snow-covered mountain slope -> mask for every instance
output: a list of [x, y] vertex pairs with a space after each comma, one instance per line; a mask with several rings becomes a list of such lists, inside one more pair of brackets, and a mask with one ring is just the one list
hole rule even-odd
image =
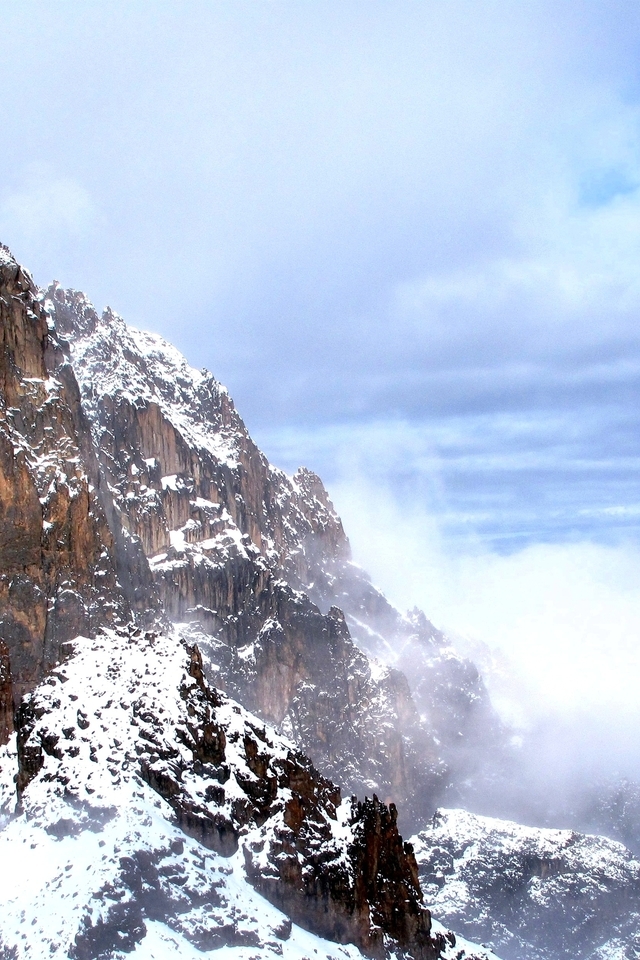
[[[69, 339], [75, 373], [82, 390], [83, 402], [106, 473], [117, 497], [137, 500], [142, 516], [121, 503], [121, 511], [143, 543], [149, 557], [172, 547], [171, 531], [178, 531], [191, 521], [184, 535], [187, 542], [205, 542], [221, 530], [236, 540], [253, 543], [265, 557], [289, 572], [301, 572], [314, 562], [350, 553], [342, 525], [319, 478], [303, 469], [291, 479], [270, 464], [254, 444], [227, 391], [208, 371], [192, 368], [182, 355], [160, 336], [132, 329], [109, 308], [100, 317], [84, 294], [54, 286], [46, 292], [58, 331]], [[197, 488], [202, 502], [194, 505], [186, 494]], [[161, 485], [155, 484], [159, 467]], [[155, 524], [148, 514], [158, 517]]]
[[507, 960], [632, 960], [640, 955], [640, 862], [621, 844], [602, 837], [584, 835], [571, 831], [527, 827], [508, 821], [476, 816], [462, 810], [438, 810], [430, 825], [412, 839], [426, 902], [437, 917], [470, 937], [489, 943]]
[[[487, 769], [503, 738], [478, 673], [419, 612], [401, 616], [351, 561], [343, 528], [318, 477], [302, 469], [291, 479], [271, 466], [252, 442], [227, 393], [206, 371], [196, 371], [161, 338], [133, 331], [109, 309], [100, 317], [84, 295], [54, 287], [39, 296], [28, 275], [2, 247], [0, 269], [0, 804], [7, 811], [0, 832], [0, 858], [16, 867], [0, 874], [2, 959], [61, 952], [78, 960], [216, 949], [247, 959], [270, 952], [284, 956], [353, 956], [356, 944], [370, 955], [405, 954], [419, 959], [489, 955], [432, 926], [421, 902], [417, 863], [399, 837], [393, 800], [400, 800], [403, 820], [423, 826], [446, 782], [460, 788]], [[607, 897], [569, 905], [557, 924], [588, 924], [633, 948], [622, 921], [636, 909], [617, 900], [618, 926], [612, 925]], [[466, 903], [469, 925], [499, 884], [500, 863], [482, 872], [477, 898]], [[342, 799], [334, 781], [361, 795], [360, 803]], [[388, 802], [361, 799], [375, 791]], [[20, 807], [10, 814], [18, 786]]]
[[[21, 704], [15, 735], [0, 759], [4, 811], [0, 827], [0, 884], [0, 948], [4, 957], [112, 957], [135, 951], [134, 956], [194, 955], [195, 951], [223, 949], [223, 956], [357, 957], [356, 945], [372, 957], [400, 951], [417, 958], [486, 956], [459, 944], [453, 954], [453, 937], [431, 930], [429, 913], [421, 906], [414, 859], [396, 832], [393, 811], [378, 803], [356, 804], [342, 797], [289, 743], [205, 682], [197, 648], [188, 648], [178, 636], [163, 636], [133, 628], [75, 640], [73, 655]], [[14, 774], [17, 778], [18, 802], [15, 808]], [[315, 935], [292, 923], [291, 916]]]

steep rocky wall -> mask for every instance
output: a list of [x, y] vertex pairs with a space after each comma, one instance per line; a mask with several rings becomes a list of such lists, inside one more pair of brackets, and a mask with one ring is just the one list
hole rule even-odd
[[192, 619], [194, 632], [215, 671], [215, 682], [265, 719], [280, 726], [320, 766], [323, 772], [356, 793], [379, 789], [386, 798], [405, 802], [406, 814], [430, 803], [444, 772], [430, 731], [422, 727], [404, 675], [389, 669], [374, 677], [370, 661], [353, 643], [342, 612], [336, 607], [324, 614], [302, 593], [295, 591], [268, 568], [262, 557], [249, 551], [238, 551], [220, 563], [203, 559], [168, 560], [156, 574], [159, 593], [170, 616], [177, 620]]
[[10, 663], [13, 698], [16, 703], [60, 657], [63, 643], [77, 633], [86, 633], [112, 618], [122, 607], [113, 558], [113, 541], [97, 491], [99, 480], [89, 432], [81, 406], [79, 390], [70, 365], [49, 323], [31, 279], [4, 247], [0, 249], [0, 636]]
[[0, 641], [0, 746], [7, 743], [14, 729], [13, 687], [11, 673], [9, 651], [8, 647], [4, 641]]
[[[228, 393], [207, 371], [193, 371], [175, 349], [160, 338], [130, 330], [120, 317], [107, 308], [100, 317], [84, 294], [54, 285], [46, 292], [59, 333], [69, 338], [75, 372], [81, 384], [103, 470], [113, 488], [119, 506], [130, 518], [132, 528], [144, 543], [148, 556], [168, 542], [166, 533], [190, 519], [200, 520], [192, 505], [198, 498], [225, 508], [236, 525], [264, 555], [283, 569], [297, 570], [308, 579], [308, 569], [315, 559], [306, 555], [303, 542], [308, 539], [324, 557], [349, 556], [349, 545], [340, 521], [318, 476], [303, 469], [292, 481], [270, 465], [251, 438]], [[131, 510], [131, 500], [149, 501], [148, 514], [138, 517]], [[159, 480], [177, 475], [188, 478], [188, 485], [177, 489]]]
[[[207, 371], [194, 371], [172, 347], [154, 336], [133, 332], [109, 309], [100, 318], [84, 295], [54, 285], [38, 300], [29, 278], [7, 253], [5, 263], [16, 291], [4, 303], [4, 362], [0, 371], [10, 430], [0, 432], [0, 531], [5, 569], [14, 573], [0, 582], [13, 659], [14, 693], [16, 697], [60, 656], [60, 644], [76, 632], [90, 632], [120, 601], [112, 573], [116, 568], [122, 593], [139, 615], [195, 622], [211, 635], [220, 682], [265, 717], [284, 725], [328, 772], [352, 788], [375, 789], [396, 801], [421, 796], [427, 810], [440, 775], [434, 739], [469, 754], [468, 729], [486, 727], [486, 694], [456, 659], [438, 656], [438, 644], [398, 613], [351, 562], [343, 527], [319, 478], [303, 468], [291, 479], [272, 467], [252, 441], [227, 392]], [[391, 669], [375, 677], [342, 622], [337, 643], [335, 615], [325, 616], [336, 602], [346, 610], [349, 627], [365, 650], [380, 655], [374, 640], [396, 652], [396, 665], [410, 667], [415, 704], [404, 677]], [[70, 573], [57, 588], [39, 580], [56, 578], [65, 564]], [[82, 387], [82, 405], [68, 357], [69, 350]], [[55, 330], [49, 326], [41, 299], [55, 319]], [[317, 606], [290, 588], [307, 593]]]

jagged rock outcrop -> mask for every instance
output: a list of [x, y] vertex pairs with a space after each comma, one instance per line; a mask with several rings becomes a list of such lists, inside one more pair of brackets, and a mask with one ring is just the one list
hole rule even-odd
[[249, 877], [259, 890], [294, 919], [306, 918], [316, 932], [321, 933], [330, 926], [332, 938], [342, 942], [356, 942], [367, 955], [382, 957], [385, 953], [385, 938], [390, 938], [415, 956], [427, 958], [437, 956], [445, 942], [431, 935], [430, 917], [422, 907], [416, 865], [410, 845], [403, 843], [397, 829], [395, 808], [383, 805], [375, 798], [359, 803], [353, 800], [342, 822], [351, 835], [345, 858], [327, 863], [325, 849], [332, 841], [331, 827], [317, 809], [312, 785], [309, 781], [300, 797], [289, 804], [284, 820], [284, 827], [270, 833], [267, 840], [245, 846], [245, 857]]
[[[24, 692], [33, 687], [59, 659], [62, 643], [81, 632], [89, 632], [116, 615], [123, 607], [116, 579], [113, 541], [99, 494], [99, 473], [74, 374], [28, 273], [18, 265], [5, 246], [0, 249], [0, 639], [4, 642], [3, 663], [9, 657], [13, 699], [17, 703]], [[6, 720], [0, 726], [0, 738], [6, 738], [11, 724]], [[6, 681], [1, 695], [7, 699]]]

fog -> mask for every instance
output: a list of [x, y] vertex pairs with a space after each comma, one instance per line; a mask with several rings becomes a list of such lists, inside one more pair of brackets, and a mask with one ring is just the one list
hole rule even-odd
[[[425, 510], [389, 486], [380, 488], [359, 477], [344, 477], [330, 490], [351, 540], [355, 560], [369, 571], [375, 583], [402, 610], [418, 604], [433, 622], [448, 633], [458, 651], [478, 663], [496, 709], [510, 731], [514, 764], [506, 774], [514, 780], [470, 800], [481, 812], [507, 816], [527, 822], [605, 831], [637, 848], [640, 843], [640, 808], [634, 781], [640, 780], [640, 754], [637, 736], [640, 725], [640, 583], [638, 579], [640, 552], [636, 543], [603, 544], [586, 540], [568, 543], [534, 543], [508, 554], [497, 553], [475, 536], [452, 540], [438, 515]], [[626, 832], [613, 825], [606, 809], [625, 780]]]
[[504, 697], [503, 711], [514, 718], [522, 711], [522, 721], [549, 710], [570, 712], [581, 709], [616, 711], [636, 708], [640, 678], [640, 583], [637, 575], [640, 553], [636, 544], [609, 546], [591, 542], [534, 544], [506, 556], [485, 550], [480, 542], [467, 543], [465, 552], [458, 552], [442, 535], [437, 516], [431, 516], [409, 502], [399, 503], [392, 490], [373, 490], [362, 479], [333, 486], [332, 493], [350, 536], [355, 556], [394, 603], [404, 610], [417, 602], [442, 629], [500, 651], [510, 660], [521, 689], [530, 691], [526, 709]]

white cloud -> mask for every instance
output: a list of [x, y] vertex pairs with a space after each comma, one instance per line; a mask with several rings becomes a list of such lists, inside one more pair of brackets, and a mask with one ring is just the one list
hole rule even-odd
[[[610, 342], [611, 338], [625, 333], [637, 339], [637, 314], [640, 304], [640, 192], [635, 189], [596, 208], [550, 203], [545, 211], [537, 211], [535, 229], [531, 222], [527, 225], [528, 236], [517, 253], [479, 259], [451, 270], [440, 269], [397, 285], [393, 293], [390, 310], [392, 323], [404, 325], [418, 348], [427, 354], [430, 347], [444, 348], [448, 361], [453, 365], [460, 339], [468, 339], [470, 332], [481, 330], [483, 338], [501, 338], [502, 344], [494, 359], [508, 354], [515, 358], [563, 349], [580, 350], [589, 344]], [[518, 215], [526, 220], [526, 211]]]
[[[513, 664], [517, 682], [512, 689], [512, 697], [528, 691], [526, 710], [531, 721], [548, 712], [599, 711], [604, 723], [627, 713], [637, 713], [640, 682], [640, 585], [636, 574], [640, 566], [640, 549], [634, 545], [607, 546], [593, 543], [534, 544], [508, 556], [497, 555], [470, 538], [463, 553], [444, 536], [439, 518], [401, 499], [392, 487], [376, 488], [361, 477], [346, 480], [331, 490], [358, 559], [388, 596], [403, 609], [418, 604], [438, 626], [486, 644], [492, 649], [502, 651]], [[513, 714], [516, 705], [507, 698], [502, 705]]]

